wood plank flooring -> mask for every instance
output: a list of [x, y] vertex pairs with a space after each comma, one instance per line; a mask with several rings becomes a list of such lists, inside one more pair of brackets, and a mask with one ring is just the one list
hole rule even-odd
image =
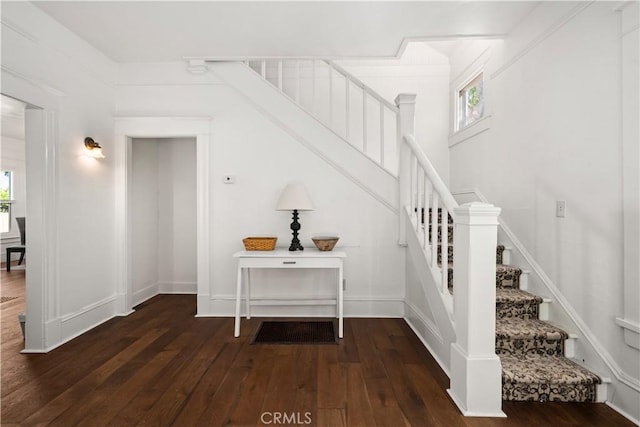
[[23, 344], [16, 314], [24, 310], [24, 271], [7, 272], [0, 273], [2, 295], [20, 297], [2, 304], [1, 385], [1, 425], [104, 426], [154, 425], [159, 426], [249, 426], [272, 425], [353, 426], [487, 427], [516, 426], [633, 426], [630, 422], [603, 404], [575, 404], [504, 402], [504, 410], [508, 418], [464, 418], [446, 394], [449, 380], [402, 319], [346, 319], [344, 338], [339, 345], [251, 345], [250, 340], [262, 319], [243, 320], [242, 337], [233, 339], [233, 318], [195, 318], [196, 298], [192, 295], [162, 295], [145, 302], [131, 316], [113, 319], [47, 354], [20, 354]]

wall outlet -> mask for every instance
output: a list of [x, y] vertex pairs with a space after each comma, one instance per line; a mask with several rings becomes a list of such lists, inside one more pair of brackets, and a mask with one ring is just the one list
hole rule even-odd
[[556, 204], [556, 217], [562, 218], [566, 217], [566, 202], [564, 201], [557, 201]]
[[234, 184], [235, 182], [235, 176], [233, 175], [224, 175], [223, 178], [223, 183], [228, 184]]

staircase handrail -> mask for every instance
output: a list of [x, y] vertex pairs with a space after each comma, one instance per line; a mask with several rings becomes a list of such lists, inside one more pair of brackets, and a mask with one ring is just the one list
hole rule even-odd
[[381, 96], [373, 89], [367, 85], [355, 76], [331, 60], [322, 60], [327, 64], [354, 84], [367, 92], [370, 96], [374, 98], [384, 105], [389, 109], [397, 114], [398, 110], [397, 106], [385, 99]]
[[424, 152], [415, 139], [414, 135], [405, 134], [403, 137], [404, 142], [409, 146], [413, 154], [425, 173], [427, 177], [432, 184], [434, 189], [439, 195], [445, 206], [454, 219], [454, 208], [458, 207], [459, 205], [438, 173]]

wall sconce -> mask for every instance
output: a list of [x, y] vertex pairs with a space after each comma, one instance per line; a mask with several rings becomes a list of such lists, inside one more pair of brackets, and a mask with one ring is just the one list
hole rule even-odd
[[84, 143], [87, 150], [87, 156], [98, 159], [99, 158], [106, 158], [102, 152], [102, 148], [99, 143], [95, 141], [90, 137], [86, 137], [84, 140]]

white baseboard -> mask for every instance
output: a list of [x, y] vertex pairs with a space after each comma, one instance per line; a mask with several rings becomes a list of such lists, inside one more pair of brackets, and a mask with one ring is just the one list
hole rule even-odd
[[[404, 300], [400, 297], [355, 297], [344, 298], [344, 317], [402, 318], [404, 314]], [[259, 317], [335, 317], [335, 310], [333, 306], [306, 306], [252, 306], [251, 311], [252, 316]], [[198, 317], [233, 317], [235, 313], [235, 296], [225, 295], [219, 295], [210, 297], [198, 295]], [[241, 306], [241, 315], [245, 315], [244, 300]]]
[[405, 301], [405, 313], [404, 320], [418, 337], [446, 375], [450, 378], [449, 362], [445, 363], [439, 356], [433, 347], [429, 343], [428, 336], [431, 335], [442, 344], [443, 339], [435, 324], [426, 318], [414, 305], [409, 302]]
[[197, 294], [197, 282], [160, 282], [157, 284], [158, 288], [158, 293], [163, 294]]
[[[46, 343], [44, 343], [44, 348], [28, 349], [23, 350], [22, 353], [46, 353], [68, 342], [116, 316], [116, 305], [117, 297], [114, 295], [109, 297], [74, 312], [49, 321], [45, 324], [46, 336]], [[30, 321], [27, 316], [26, 322]]]
[[138, 290], [133, 293], [132, 303], [133, 307], [134, 307], [155, 296], [159, 293], [158, 291], [159, 287], [158, 284], [152, 284], [142, 289]]

